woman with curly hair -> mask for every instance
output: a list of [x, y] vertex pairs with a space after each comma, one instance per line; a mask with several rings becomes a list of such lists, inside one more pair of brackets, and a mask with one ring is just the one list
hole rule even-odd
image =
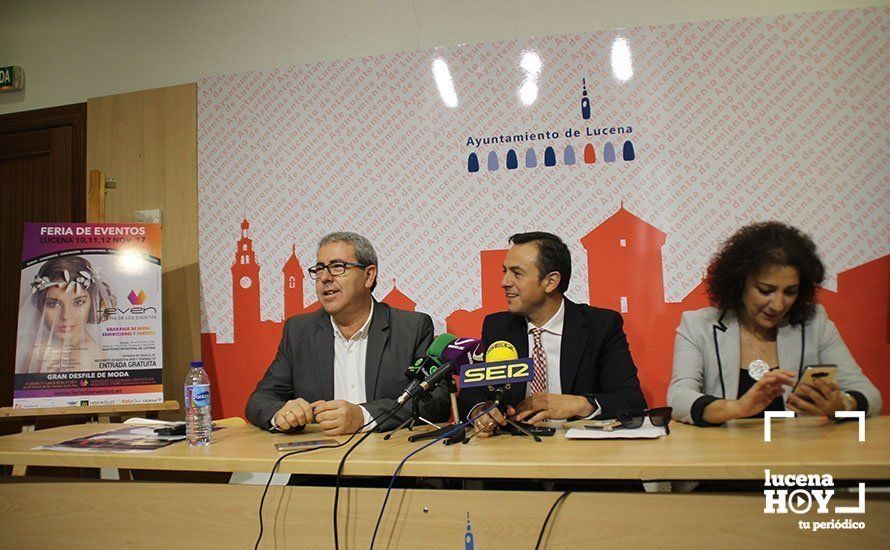
[[16, 374], [99, 370], [98, 361], [104, 358], [104, 353], [96, 341], [98, 335], [90, 334], [97, 324], [107, 319], [104, 309], [115, 307], [116, 302], [109, 286], [97, 273], [88, 260], [78, 256], [68, 256], [49, 260], [43, 264], [30, 285], [30, 298], [25, 300], [20, 310], [16, 370]]
[[[823, 282], [824, 268], [812, 239], [795, 228], [778, 222], [765, 222], [744, 226], [725, 242], [708, 266], [707, 289], [713, 306], [684, 313], [675, 338], [673, 372], [667, 398], [675, 419], [700, 426], [715, 426], [735, 418], [762, 417], [765, 410], [790, 410], [802, 415], [819, 415], [833, 418], [835, 411], [860, 410], [876, 416], [881, 410], [880, 392], [861, 371], [823, 307], [815, 302], [817, 287]], [[793, 395], [790, 390], [806, 365], [832, 364], [838, 367], [834, 381], [816, 380], [813, 385], [804, 385]]]

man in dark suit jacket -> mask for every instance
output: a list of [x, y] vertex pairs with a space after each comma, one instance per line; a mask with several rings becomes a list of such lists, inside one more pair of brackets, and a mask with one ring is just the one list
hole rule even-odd
[[[574, 303], [564, 297], [571, 274], [571, 258], [568, 248], [559, 237], [548, 233], [535, 232], [514, 235], [509, 239], [513, 245], [506, 257], [501, 285], [505, 290], [509, 311], [488, 315], [483, 322], [482, 340], [487, 345], [501, 339], [514, 345], [519, 356], [535, 358], [535, 378], [531, 383], [514, 384], [504, 397], [507, 415], [514, 420], [534, 423], [545, 420], [595, 417], [612, 418], [625, 411], [646, 409], [646, 404], [623, 328], [623, 320], [618, 312]], [[485, 388], [469, 388], [460, 393], [461, 410], [471, 419], [491, 397]], [[490, 414], [474, 419], [481, 435], [489, 435], [506, 420], [496, 408]]]
[[[416, 357], [424, 356], [433, 339], [433, 325], [429, 315], [396, 309], [374, 301], [371, 294], [376, 285], [377, 256], [368, 240], [358, 234], [342, 232], [326, 235], [319, 244], [316, 265], [309, 269], [322, 310], [287, 319], [276, 357], [248, 400], [245, 413], [250, 422], [259, 427], [284, 431], [300, 430], [309, 423], [318, 422], [328, 435], [351, 434], [367, 423], [369, 430], [376, 425], [372, 420], [395, 406], [395, 400], [409, 383], [403, 373]], [[445, 389], [436, 389], [431, 400], [421, 405], [421, 415], [433, 422], [447, 420], [449, 412], [448, 398]], [[411, 405], [406, 405], [392, 418], [379, 420], [379, 430], [392, 429], [411, 414]]]

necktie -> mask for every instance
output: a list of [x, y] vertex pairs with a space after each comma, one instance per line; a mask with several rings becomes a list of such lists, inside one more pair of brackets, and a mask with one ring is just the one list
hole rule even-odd
[[531, 383], [531, 393], [547, 392], [547, 365], [545, 352], [541, 342], [541, 335], [543, 331], [541, 328], [532, 328], [533, 344], [532, 357], [534, 361], [534, 377]]

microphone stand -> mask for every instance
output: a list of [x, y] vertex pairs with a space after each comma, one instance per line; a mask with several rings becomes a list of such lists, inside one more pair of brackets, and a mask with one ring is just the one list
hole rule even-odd
[[[517, 430], [521, 434], [532, 438], [536, 442], [540, 443], [542, 440], [539, 436], [532, 433], [519, 424], [511, 420], [505, 415], [504, 416], [505, 421]], [[493, 400], [499, 411], [506, 391], [511, 387], [510, 383], [500, 387], [495, 391], [495, 398]], [[462, 443], [467, 443], [470, 438], [465, 438]], [[490, 390], [494, 387], [489, 386]]]
[[[448, 376], [445, 382], [450, 396], [452, 421], [444, 426], [431, 431], [426, 432], [409, 436], [408, 441], [412, 442], [429, 439], [435, 439], [451, 431], [457, 423], [460, 423], [460, 418], [458, 410], [456, 397], [457, 391], [453, 376]], [[465, 438], [465, 432], [460, 431], [444, 441], [445, 445], [449, 445], [457, 443], [463, 442]]]
[[397, 432], [403, 429], [410, 431], [421, 422], [433, 427], [438, 427], [433, 423], [421, 416], [419, 408], [419, 404], [423, 395], [422, 393], [415, 396], [412, 400], [412, 415], [404, 421], [396, 428], [392, 431], [384, 435], [383, 439], [388, 440]]

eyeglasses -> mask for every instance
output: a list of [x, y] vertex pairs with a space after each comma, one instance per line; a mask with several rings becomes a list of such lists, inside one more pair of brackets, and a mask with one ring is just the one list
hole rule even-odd
[[327, 269], [332, 276], [342, 276], [348, 267], [364, 268], [369, 266], [363, 264], [351, 262], [335, 261], [326, 265], [322, 264], [318, 264], [312, 267], [307, 270], [311, 279], [316, 280], [319, 278], [323, 270]]
[[661, 407], [659, 408], [649, 409], [642, 411], [631, 411], [623, 413], [616, 417], [616, 421], [624, 428], [633, 429], [641, 427], [645, 418], [649, 418], [653, 426], [660, 427], [664, 427], [666, 434], [670, 433], [669, 427], [672, 411], [672, 407]]

